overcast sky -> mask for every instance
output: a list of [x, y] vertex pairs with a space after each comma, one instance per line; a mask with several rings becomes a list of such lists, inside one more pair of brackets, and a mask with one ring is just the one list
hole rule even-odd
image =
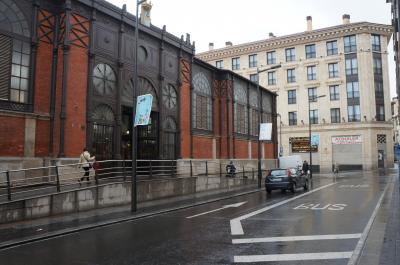
[[[391, 18], [390, 5], [384, 0], [249, 0], [245, 1], [233, 0], [151, 0], [153, 7], [151, 13], [152, 24], [159, 27], [166, 25], [167, 31], [179, 37], [187, 33], [191, 34], [191, 41], [196, 41], [196, 53], [208, 50], [208, 43], [213, 42], [215, 48], [225, 47], [225, 41], [232, 41], [234, 45], [268, 38], [268, 33], [272, 32], [277, 36], [301, 32], [306, 30], [306, 16], [310, 15], [313, 19], [313, 29], [337, 25], [342, 23], [342, 14], [349, 14], [352, 22], [365, 21], [386, 24], [391, 24]], [[392, 43], [389, 43], [389, 62], [391, 86], [391, 97], [395, 96], [395, 65], [393, 61]], [[107, 0], [120, 7], [126, 3], [129, 12], [135, 15], [135, 0]]]

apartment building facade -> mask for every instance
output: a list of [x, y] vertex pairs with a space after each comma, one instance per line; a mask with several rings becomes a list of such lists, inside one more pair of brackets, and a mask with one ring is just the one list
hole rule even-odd
[[[342, 170], [361, 169], [366, 170], [393, 166], [393, 135], [391, 117], [391, 107], [388, 70], [388, 55], [387, 48], [392, 32], [392, 26], [366, 22], [350, 23], [350, 15], [343, 15], [343, 24], [327, 28], [312, 30], [312, 17], [307, 17], [307, 31], [286, 36], [276, 37], [271, 33], [268, 39], [237, 45], [228, 44], [223, 48], [214, 50], [212, 44], [209, 51], [197, 54], [197, 57], [219, 68], [229, 69], [255, 82], [259, 81], [261, 85], [278, 94], [277, 109], [280, 117], [279, 134], [280, 155], [301, 155], [304, 160], [309, 160], [310, 145], [309, 126], [311, 122], [311, 150], [314, 169], [323, 172], [329, 172], [336, 161]], [[274, 66], [279, 68], [267, 70]], [[257, 76], [257, 68], [261, 73]]]

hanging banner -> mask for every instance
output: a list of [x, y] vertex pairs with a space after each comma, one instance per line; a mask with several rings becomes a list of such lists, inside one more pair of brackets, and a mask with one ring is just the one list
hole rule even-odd
[[320, 141], [320, 138], [318, 134], [315, 134], [311, 135], [311, 145], [314, 146], [318, 146]]
[[351, 136], [333, 136], [332, 139], [332, 144], [341, 145], [357, 144], [361, 144], [362, 142], [362, 140], [361, 135], [355, 135]]
[[263, 141], [271, 141], [272, 137], [272, 123], [261, 123], [260, 126], [259, 140]]
[[150, 94], [146, 94], [137, 97], [136, 112], [134, 126], [147, 125], [149, 124], [150, 120], [150, 115], [151, 113], [153, 96]]

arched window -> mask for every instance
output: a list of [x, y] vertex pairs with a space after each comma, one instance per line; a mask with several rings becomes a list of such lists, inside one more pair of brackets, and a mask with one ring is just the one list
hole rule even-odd
[[113, 154], [114, 125], [115, 117], [113, 111], [108, 105], [102, 104], [96, 107], [92, 115], [93, 125], [93, 132], [92, 151], [96, 157], [97, 160], [111, 159]]
[[235, 102], [234, 107], [234, 128], [236, 133], [243, 134], [247, 134], [248, 132], [248, 122], [247, 101], [247, 94], [246, 89], [240, 84], [235, 82], [234, 87], [234, 98]]
[[[158, 111], [158, 99], [156, 91], [154, 87], [150, 81], [145, 78], [141, 77], [138, 78], [139, 92], [137, 96], [147, 94], [151, 94], [153, 97], [152, 107], [152, 111]], [[133, 96], [134, 82], [132, 77], [126, 84], [124, 87], [123, 92], [123, 96], [124, 98], [129, 100], [129, 102], [133, 102], [132, 101]]]
[[259, 133], [259, 107], [259, 99], [257, 91], [251, 88], [249, 96], [250, 110], [250, 134], [254, 136], [257, 136]]
[[173, 118], [171, 117], [167, 117], [163, 123], [163, 149], [162, 158], [165, 159], [172, 159], [170, 160], [176, 159], [176, 136], [177, 126]]
[[0, 34], [0, 108], [16, 110], [29, 111], [32, 109], [30, 103], [31, 103], [30, 96], [32, 93], [30, 89], [31, 62], [30, 61], [31, 50], [30, 45], [30, 32], [28, 22], [16, 3], [16, 1], [8, 0], [0, 0], [0, 28], [4, 33]]
[[97, 64], [93, 71], [93, 84], [96, 92], [101, 95], [110, 95], [115, 91], [116, 87], [116, 77], [115, 73], [111, 67], [107, 64], [99, 63], [101, 64]]
[[170, 84], [169, 84], [163, 88], [162, 93], [162, 99], [164, 106], [168, 109], [174, 109], [177, 103], [177, 94], [175, 88]]
[[212, 130], [212, 96], [210, 83], [204, 73], [200, 72], [195, 74], [193, 78], [193, 84], [192, 107], [192, 112], [193, 128], [205, 130]]

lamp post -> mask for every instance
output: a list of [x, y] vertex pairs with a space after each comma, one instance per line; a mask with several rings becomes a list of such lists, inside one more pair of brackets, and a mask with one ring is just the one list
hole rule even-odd
[[283, 156], [283, 152], [282, 137], [282, 119], [280, 114], [278, 112], [277, 115], [280, 119], [279, 128], [279, 146], [280, 144], [279, 151], [279, 157], [282, 157]]
[[327, 95], [322, 95], [318, 96], [315, 96], [311, 98], [309, 96], [308, 103], [308, 108], [309, 126], [309, 151], [310, 167], [310, 177], [312, 180], [312, 154], [311, 133], [311, 123], [310, 106], [310, 102], [313, 102], [319, 98], [325, 97]]
[[[262, 98], [261, 91], [259, 83], [259, 74], [263, 72], [279, 68], [281, 67], [280, 63], [279, 65], [272, 66], [272, 67], [261, 70], [257, 67], [257, 88], [259, 100], [259, 112], [258, 110], [259, 118], [259, 122], [258, 131], [260, 134], [260, 128], [262, 122], [263, 124], [262, 116], [261, 111], [262, 113], [262, 107], [261, 109], [262, 103]], [[258, 137], [258, 142], [257, 140], [258, 146], [258, 188], [261, 188], [262, 173], [261, 168], [261, 143], [259, 135]]]
[[136, 171], [137, 149], [137, 132], [136, 128], [134, 124], [136, 113], [136, 105], [138, 86], [138, 48], [139, 26], [139, 21], [138, 14], [139, 6], [147, 0], [136, 0], [135, 35], [135, 47], [134, 52], [135, 56], [134, 61], [134, 76], [133, 93], [132, 124], [132, 170], [131, 175], [132, 179], [131, 184], [131, 211], [134, 212], [137, 210], [137, 180]]

